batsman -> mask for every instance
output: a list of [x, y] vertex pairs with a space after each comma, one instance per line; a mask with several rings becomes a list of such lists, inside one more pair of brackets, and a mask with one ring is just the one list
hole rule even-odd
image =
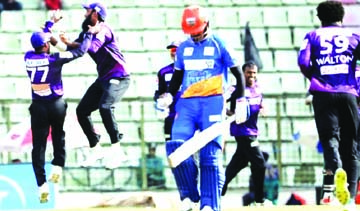
[[[176, 105], [176, 115], [172, 130], [172, 140], [166, 142], [166, 151], [168, 156], [193, 136], [197, 130], [202, 131], [216, 123], [224, 121], [224, 113], [225, 101], [224, 92], [228, 84], [228, 73], [229, 67], [236, 80], [237, 92], [236, 94], [237, 98], [235, 113], [237, 123], [242, 123], [248, 118], [248, 104], [244, 96], [244, 76], [233, 52], [226, 46], [224, 41], [216, 35], [211, 33], [209, 25], [209, 21], [204, 9], [196, 5], [190, 5], [184, 9], [182, 16], [182, 31], [190, 37], [180, 44], [177, 50], [174, 65], [175, 70], [169, 86], [168, 92], [164, 94], [157, 100], [158, 106], [166, 107], [170, 105], [174, 96], [180, 88], [181, 96]], [[193, 209], [194, 204], [200, 202], [200, 210], [205, 211], [220, 211], [220, 197], [225, 178], [222, 163], [222, 137], [221, 135], [210, 141], [199, 150], [199, 165], [192, 156], [186, 159], [176, 167], [172, 169], [173, 174], [175, 178], [181, 201], [179, 208], [183, 211], [188, 211]]]

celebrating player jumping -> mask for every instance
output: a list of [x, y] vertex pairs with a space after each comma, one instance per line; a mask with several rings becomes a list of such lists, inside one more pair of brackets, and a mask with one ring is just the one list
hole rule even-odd
[[33, 146], [32, 153], [32, 164], [37, 184], [39, 188], [39, 198], [41, 203], [48, 202], [49, 188], [47, 182], [45, 168], [45, 154], [48, 134], [51, 127], [51, 132], [54, 155], [52, 162], [52, 172], [50, 176], [50, 181], [57, 183], [60, 179], [65, 162], [65, 134], [63, 127], [67, 108], [67, 104], [63, 99], [62, 68], [64, 64], [69, 62], [84, 55], [89, 47], [92, 37], [92, 33], [96, 32], [92, 26], [84, 33], [84, 38], [79, 48], [64, 52], [50, 54], [50, 40], [52, 40], [52, 44], [56, 46], [56, 41], [51, 38], [50, 29], [54, 22], [50, 21], [45, 26], [44, 31], [34, 32], [31, 37], [31, 44], [34, 49], [26, 52], [24, 57], [26, 68], [31, 84], [32, 102], [29, 108], [31, 119], [32, 141]]
[[130, 82], [130, 74], [128, 71], [124, 57], [120, 50], [116, 41], [114, 32], [105, 22], [107, 15], [107, 10], [104, 4], [95, 1], [94, 3], [81, 5], [86, 10], [85, 19], [82, 25], [82, 31], [77, 39], [73, 43], [63, 38], [63, 42], [69, 47], [78, 46], [78, 42], [82, 41], [84, 32], [86, 32], [88, 27], [97, 25], [98, 32], [93, 37], [88, 53], [97, 65], [97, 70], [98, 76], [95, 82], [91, 84], [77, 106], [76, 111], [79, 123], [81, 127], [88, 139], [91, 150], [91, 155], [81, 165], [84, 167], [92, 166], [98, 160], [104, 158], [105, 154], [99, 143], [100, 139], [100, 135], [94, 130], [93, 123], [91, 119], [91, 113], [98, 109], [103, 123], [110, 138], [111, 144], [110, 152], [106, 162], [105, 167], [110, 169], [118, 167], [123, 159], [119, 141], [122, 139], [123, 134], [119, 131], [114, 112], [115, 106], [122, 98], [129, 86]]

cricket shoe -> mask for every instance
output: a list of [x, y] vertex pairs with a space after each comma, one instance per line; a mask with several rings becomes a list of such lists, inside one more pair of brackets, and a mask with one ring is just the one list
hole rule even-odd
[[343, 205], [347, 204], [349, 202], [350, 198], [350, 193], [347, 186], [348, 186], [347, 181], [347, 175], [343, 168], [338, 168], [335, 173], [334, 179], [335, 187], [335, 195], [339, 202]]
[[274, 206], [272, 202], [270, 200], [266, 199], [265, 198], [263, 202], [254, 202], [250, 204], [250, 206], [259, 207], [270, 207]]
[[104, 158], [105, 154], [104, 150], [101, 146], [100, 143], [96, 143], [98, 144], [94, 147], [90, 148], [89, 153], [87, 156], [87, 158], [82, 162], [80, 164], [81, 167], [87, 167], [96, 166], [98, 161], [102, 160]]
[[127, 156], [123, 150], [120, 145], [120, 143], [115, 143], [110, 146], [106, 156], [104, 160], [105, 160], [105, 168], [110, 170], [113, 169], [118, 168], [124, 165], [128, 160], [126, 156]]
[[200, 210], [203, 211], [213, 211], [213, 209], [209, 206], [205, 206]]
[[348, 203], [344, 205], [343, 211], [358, 211], [357, 207], [356, 206], [355, 201], [352, 199], [350, 199]]
[[39, 197], [40, 203], [47, 203], [49, 199], [49, 187], [47, 183], [45, 182], [44, 184], [39, 187]]
[[56, 184], [57, 182], [58, 184], [60, 180], [62, 175], [63, 168], [60, 166], [54, 165], [53, 164], [52, 169], [50, 176], [49, 181]]
[[325, 192], [323, 198], [320, 200], [320, 204], [323, 205], [327, 205], [336, 206], [340, 205], [340, 203], [336, 197], [335, 196], [333, 192]]
[[[182, 200], [180, 204], [180, 209], [178, 210], [183, 211], [192, 211], [194, 209], [195, 205], [196, 204], [189, 199], [191, 198], [186, 198]], [[204, 210], [203, 208], [202, 210]]]

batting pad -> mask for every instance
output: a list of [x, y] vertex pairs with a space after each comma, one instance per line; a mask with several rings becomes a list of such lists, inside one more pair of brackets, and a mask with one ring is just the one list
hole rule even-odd
[[168, 141], [165, 143], [167, 156], [168, 156], [178, 148], [184, 143], [184, 140], [172, 140]]
[[[172, 172], [174, 176], [180, 196], [181, 200], [185, 198], [190, 198], [192, 202], [197, 202], [200, 200], [200, 196], [198, 188], [198, 170], [197, 166], [193, 157], [191, 156], [180, 164], [175, 168], [172, 168]], [[170, 154], [178, 148], [185, 141], [181, 140], [173, 140], [171, 141], [167, 141], [166, 144], [166, 150], [168, 155]]]
[[224, 170], [221, 163], [221, 149], [218, 144], [219, 143], [214, 142], [210, 142], [201, 150], [200, 155], [200, 172], [201, 170], [200, 177], [201, 183], [200, 187], [201, 195], [201, 203], [200, 208], [203, 208], [205, 206], [209, 206], [215, 211], [220, 211], [220, 198], [222, 189], [225, 181], [225, 177]]

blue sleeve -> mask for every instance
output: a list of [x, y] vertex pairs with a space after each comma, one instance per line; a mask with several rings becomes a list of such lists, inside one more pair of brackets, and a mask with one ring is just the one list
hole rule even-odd
[[54, 23], [55, 22], [48, 20], [50, 21], [46, 21], [44, 27], [43, 32], [51, 32], [51, 28], [53, 27]]

